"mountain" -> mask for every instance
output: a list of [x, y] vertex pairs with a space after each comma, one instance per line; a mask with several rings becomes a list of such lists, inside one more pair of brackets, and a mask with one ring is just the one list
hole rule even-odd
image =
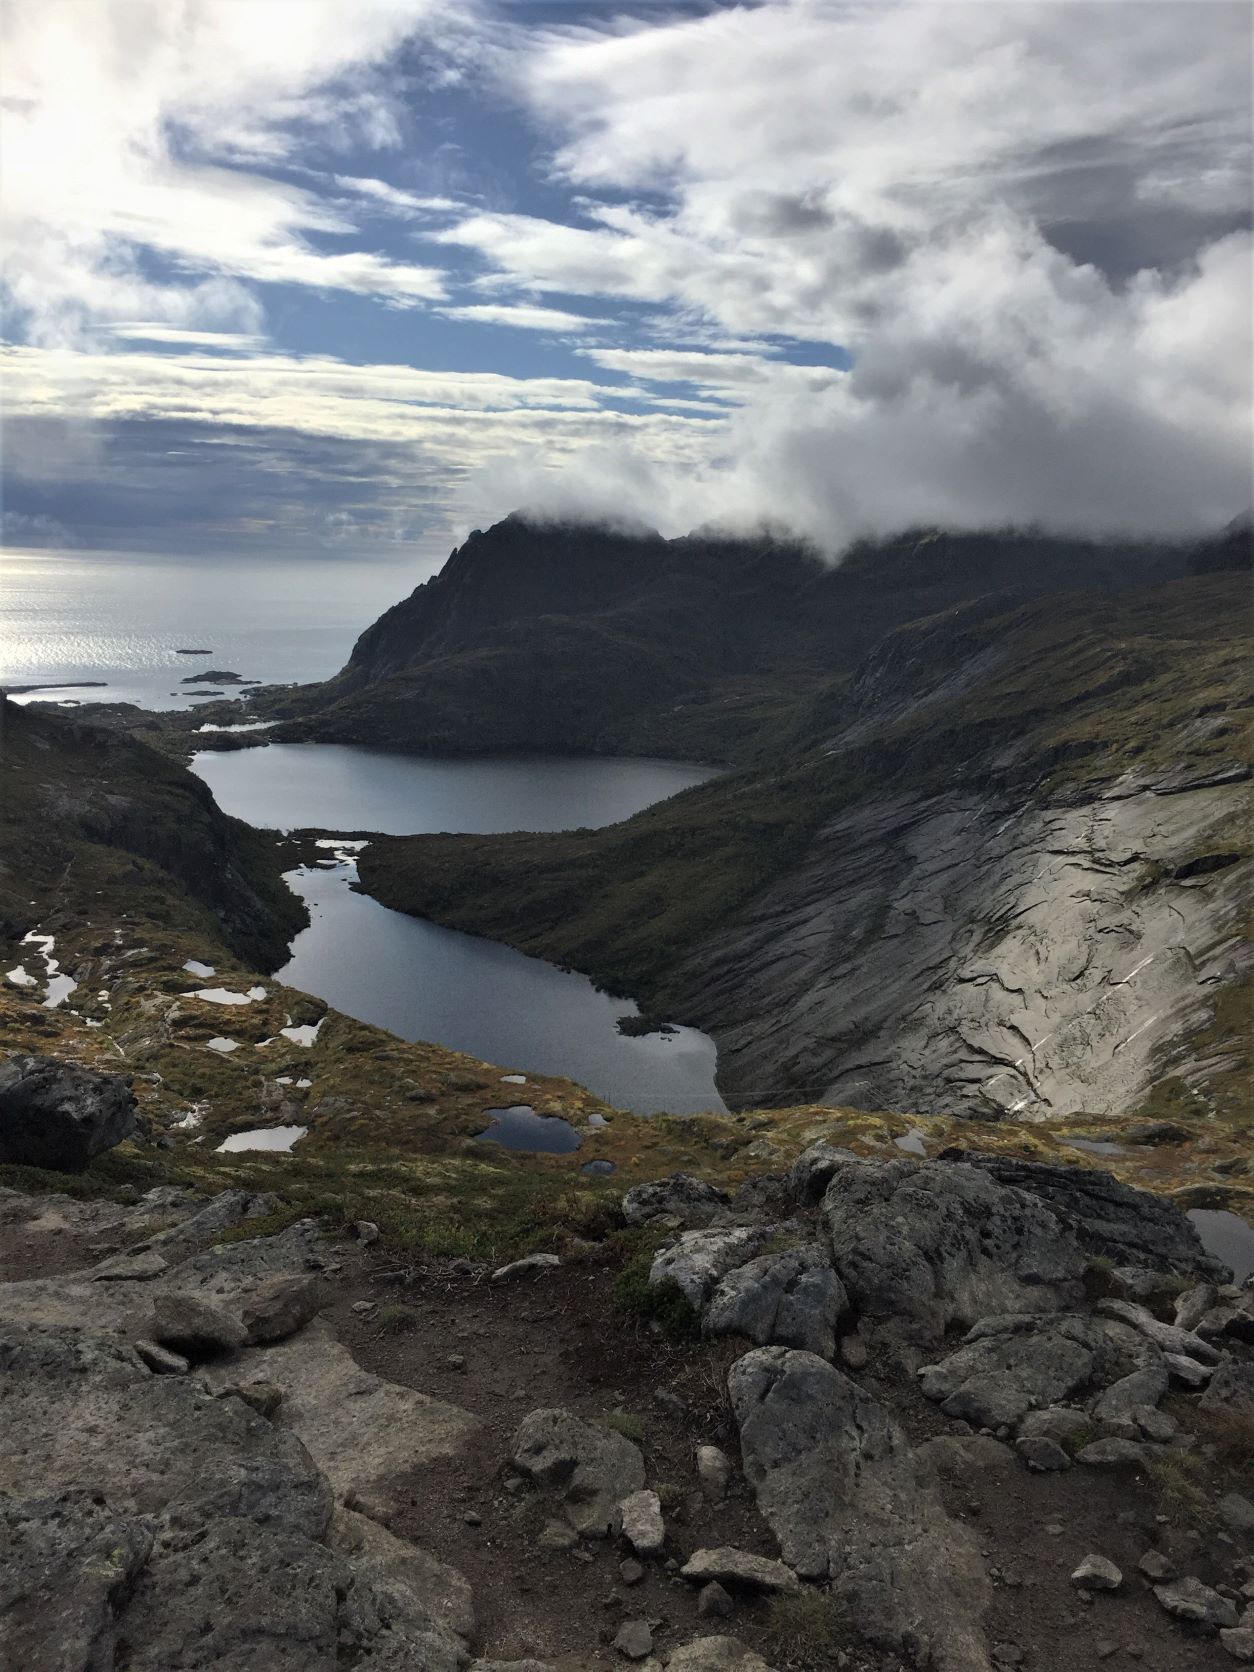
[[[1230, 567], [1240, 542], [1199, 551], [1098, 546], [1033, 537], [932, 537], [860, 552], [834, 572], [795, 548], [650, 541], [649, 579], [624, 598], [620, 571], [605, 612], [518, 618], [431, 660], [421, 650], [490, 605], [481, 548], [471, 576], [456, 553], [439, 587], [420, 588], [387, 630], [395, 656], [410, 633], [419, 659], [374, 681], [358, 656], [355, 692], [317, 715], [318, 726], [378, 714], [411, 721], [450, 666], [522, 664], [530, 628], [541, 645], [566, 644], [560, 688], [590, 691], [606, 673], [599, 627], [674, 600], [658, 662], [674, 673], [686, 637], [688, 694], [614, 684], [615, 722], [584, 731], [588, 706], [546, 735], [606, 748], [622, 738], [676, 752], [703, 735], [737, 770], [608, 830], [547, 835], [377, 839], [361, 859], [362, 885], [386, 904], [493, 937], [584, 971], [656, 1012], [705, 1028], [718, 1042], [723, 1094], [739, 1106], [813, 1103], [1038, 1119], [1069, 1110], [1246, 1108], [1249, 960], [1241, 944], [1250, 883], [1247, 581]], [[508, 700], [496, 687], [482, 698], [499, 730], [525, 729], [529, 687]], [[592, 535], [560, 534], [561, 564], [545, 569], [545, 602]], [[545, 544], [539, 530], [481, 536], [518, 556]]]
[[1183, 575], [1192, 555], [1183, 548], [1062, 540], [1037, 534], [961, 535], [924, 532], [853, 551], [835, 568], [802, 546], [771, 539], [688, 538], [666, 542], [654, 533], [625, 534], [583, 526], [544, 526], [515, 517], [469, 537], [440, 572], [363, 632], [346, 666], [328, 683], [270, 697], [265, 711], [287, 722], [274, 736], [452, 753], [539, 751], [637, 753], [741, 762], [773, 742], [804, 702], [822, 709], [885, 632], [992, 591], [1026, 597], [1084, 587], [1117, 590]]

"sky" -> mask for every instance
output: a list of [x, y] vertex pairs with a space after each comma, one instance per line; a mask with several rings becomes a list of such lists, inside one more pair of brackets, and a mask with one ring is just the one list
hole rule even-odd
[[432, 566], [469, 531], [520, 507], [538, 514], [643, 521], [671, 536], [701, 525], [788, 528], [835, 556], [854, 539], [917, 526], [1049, 528], [1176, 535], [1218, 527], [1251, 505], [1251, 8], [1234, 0], [765, 0], [759, 4], [617, 5], [496, 0], [6, 0], [0, 32], [3, 539], [14, 546], [213, 556], [372, 558], [394, 551]]

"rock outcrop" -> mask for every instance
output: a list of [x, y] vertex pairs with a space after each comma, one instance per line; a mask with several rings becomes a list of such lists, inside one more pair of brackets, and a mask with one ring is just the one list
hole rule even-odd
[[94, 1156], [123, 1142], [137, 1130], [136, 1103], [128, 1081], [122, 1076], [103, 1073], [51, 1058], [17, 1055], [0, 1064], [0, 1160], [68, 1172], [81, 1172]]

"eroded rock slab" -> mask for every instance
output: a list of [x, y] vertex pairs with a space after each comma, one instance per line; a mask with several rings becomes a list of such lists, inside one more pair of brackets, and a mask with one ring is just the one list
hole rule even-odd
[[786, 1564], [804, 1578], [830, 1581], [856, 1628], [876, 1644], [893, 1649], [938, 1672], [986, 1672], [989, 1665], [981, 1621], [990, 1597], [989, 1582], [972, 1535], [949, 1520], [932, 1488], [926, 1463], [918, 1462], [887, 1412], [855, 1383], [816, 1355], [772, 1347], [750, 1352], [732, 1367], [727, 1385], [740, 1431], [745, 1471]]
[[939, 1402], [945, 1415], [988, 1428], [1015, 1427], [1030, 1412], [1066, 1401], [1093, 1381], [1109, 1351], [1103, 1331], [1086, 1318], [1074, 1316], [1046, 1319], [1028, 1314], [986, 1319], [956, 1352], [919, 1372], [920, 1387], [926, 1398]]

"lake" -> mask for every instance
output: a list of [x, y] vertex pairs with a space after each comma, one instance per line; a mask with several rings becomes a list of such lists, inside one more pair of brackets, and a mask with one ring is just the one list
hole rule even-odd
[[[356, 854], [342, 843], [328, 843], [328, 861], [289, 873], [287, 881], [309, 906], [311, 925], [297, 936], [277, 979], [322, 998], [336, 1009], [409, 1039], [438, 1042], [525, 1077], [503, 1089], [502, 1103], [524, 1104], [528, 1072], [572, 1077], [614, 1105], [640, 1113], [724, 1110], [715, 1085], [716, 1050], [709, 1037], [691, 1028], [633, 1038], [618, 1033], [617, 1019], [638, 1014], [635, 1003], [600, 992], [587, 978], [492, 942], [397, 913], [354, 889]], [[266, 746], [231, 753], [198, 755], [192, 763], [227, 812], [262, 827], [374, 830], [395, 834], [453, 831], [553, 830], [609, 824], [713, 775], [713, 768], [662, 761], [555, 758], [447, 760], [315, 744]]]

